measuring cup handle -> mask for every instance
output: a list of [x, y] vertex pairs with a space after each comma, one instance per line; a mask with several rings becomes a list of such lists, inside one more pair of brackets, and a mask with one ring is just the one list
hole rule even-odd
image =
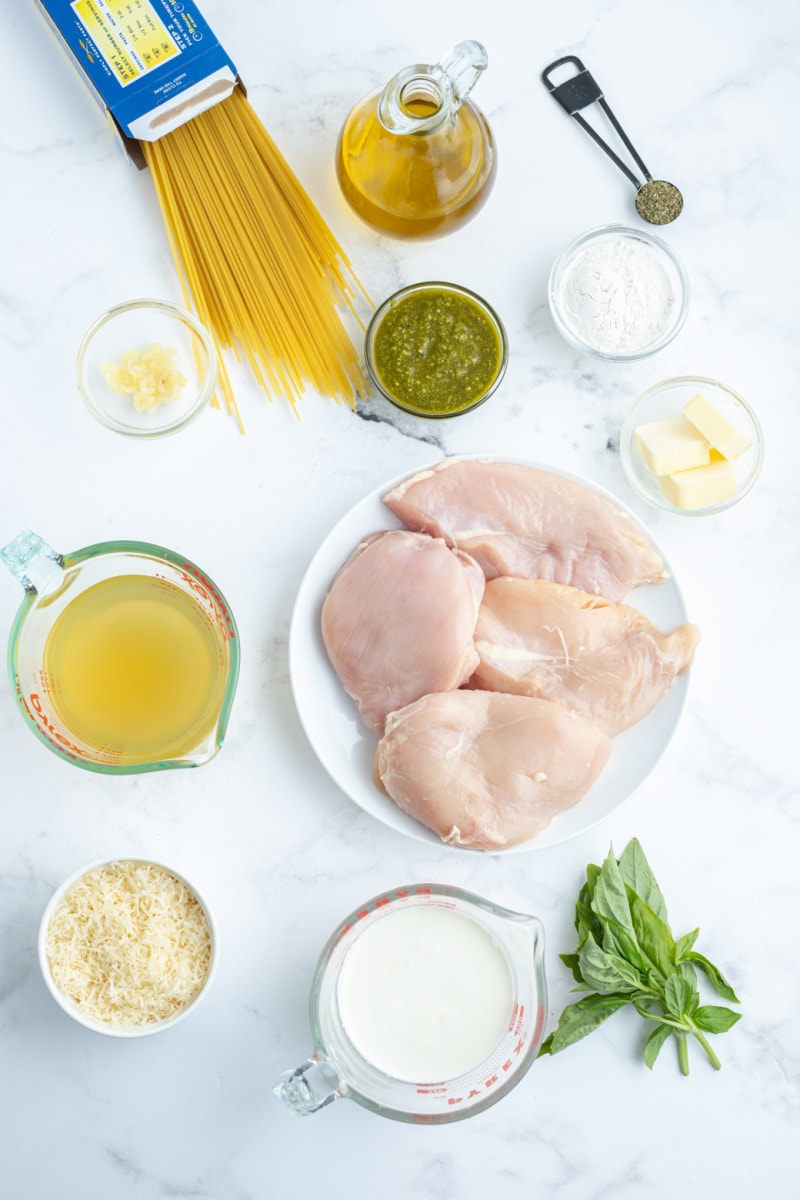
[[27, 591], [35, 591], [41, 594], [46, 593], [55, 583], [59, 582], [63, 571], [63, 560], [61, 555], [51, 547], [37, 534], [30, 530], [24, 530], [5, 546], [0, 549], [0, 559]]
[[273, 1088], [273, 1092], [282, 1100], [293, 1114], [299, 1116], [310, 1115], [343, 1095], [343, 1084], [332, 1064], [322, 1055], [314, 1054], [296, 1069], [283, 1073]]

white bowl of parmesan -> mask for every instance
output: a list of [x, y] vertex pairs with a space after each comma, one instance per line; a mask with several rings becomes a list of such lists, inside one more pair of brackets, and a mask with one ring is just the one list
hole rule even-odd
[[169, 1029], [193, 1010], [208, 989], [216, 967], [218, 942], [212, 914], [195, 887], [173, 868], [141, 858], [118, 858], [89, 864], [65, 880], [53, 895], [42, 916], [38, 945], [40, 968], [51, 994], [65, 1012], [89, 1030], [122, 1038], [139, 1037]]

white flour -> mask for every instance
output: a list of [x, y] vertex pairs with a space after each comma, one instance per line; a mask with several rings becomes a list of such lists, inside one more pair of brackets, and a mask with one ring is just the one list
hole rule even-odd
[[563, 319], [576, 336], [598, 350], [608, 353], [633, 353], [648, 346], [658, 338], [668, 323], [675, 300], [669, 275], [647, 246], [634, 242], [618, 241], [591, 245], [579, 252], [564, 273], [560, 284], [559, 299]]

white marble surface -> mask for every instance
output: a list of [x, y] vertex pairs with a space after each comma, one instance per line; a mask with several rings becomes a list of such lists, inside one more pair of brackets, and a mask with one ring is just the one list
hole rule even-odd
[[[800, 21], [793, 3], [591, 0], [545, 6], [515, 0], [391, 9], [361, 0], [302, 0], [285, 7], [206, 0], [203, 9], [237, 62], [255, 106], [349, 253], [374, 298], [419, 278], [451, 277], [489, 297], [507, 322], [512, 359], [500, 393], [472, 416], [434, 425], [367, 407], [358, 415], [313, 394], [303, 401], [301, 424], [245, 382], [238, 388], [248, 436], [213, 411], [179, 437], [139, 445], [105, 431], [84, 410], [73, 384], [73, 357], [84, 327], [108, 304], [141, 294], [180, 298], [150, 181], [125, 162], [105, 122], [29, 2], [4, 13], [6, 57], [0, 81], [2, 446], [0, 542], [29, 525], [62, 551], [119, 536], [171, 545], [203, 565], [225, 590], [239, 621], [245, 660], [223, 753], [202, 770], [116, 779], [81, 772], [48, 753], [23, 726], [7, 682], [0, 684], [0, 1020], [2, 1193], [10, 1198], [273, 1200], [326, 1193], [351, 1197], [660, 1200], [673, 1196], [796, 1197], [800, 1114], [800, 975], [797, 928], [800, 819], [797, 772], [798, 286], [800, 169], [795, 151]], [[311, 555], [337, 518], [379, 482], [446, 452], [513, 453], [584, 474], [631, 503], [666, 549], [703, 636], [681, 725], [661, 763], [641, 788], [599, 826], [557, 847], [508, 857], [464, 855], [404, 838], [360, 811], [328, 778], [307, 745], [293, 706], [286, 647], [294, 596]], [[310, 1051], [306, 993], [317, 954], [338, 919], [375, 892], [412, 879], [458, 884], [543, 918], [553, 1024], [571, 984], [557, 954], [573, 949], [572, 910], [585, 865], [639, 836], [663, 887], [677, 932], [701, 925], [701, 947], [726, 970], [742, 999], [743, 1020], [718, 1042], [720, 1074], [697, 1055], [684, 1079], [668, 1046], [651, 1074], [641, 1062], [639, 1025], [621, 1013], [581, 1045], [541, 1062], [503, 1102], [471, 1121], [435, 1128], [407, 1128], [342, 1101], [307, 1119], [292, 1119], [270, 1091], [275, 1077]], [[223, 952], [214, 988], [196, 1015], [165, 1036], [123, 1043], [81, 1030], [54, 1005], [40, 977], [35, 951], [38, 921], [54, 886], [83, 863], [115, 853], [161, 857], [196, 879], [215, 906]], [[686, 212], [663, 233], [684, 258], [694, 287], [690, 317], [678, 340], [654, 358], [621, 368], [574, 354], [552, 328], [544, 282], [553, 257], [577, 232], [612, 220], [637, 224], [631, 185], [544, 93], [539, 70], [570, 51], [584, 58], [649, 166], [684, 190]], [[491, 63], [474, 96], [493, 124], [501, 160], [491, 201], [469, 227], [438, 242], [411, 244], [378, 236], [351, 215], [337, 191], [332, 158], [339, 128], [351, 104], [406, 63], [436, 58], [465, 36], [484, 41]], [[763, 419], [768, 453], [760, 483], [735, 511], [701, 521], [660, 515], [633, 500], [621, 471], [616, 439], [626, 407], [640, 390], [662, 377], [689, 372], [717, 376], [747, 395]], [[0, 576], [0, 623], [8, 629], [21, 597], [14, 579]]]

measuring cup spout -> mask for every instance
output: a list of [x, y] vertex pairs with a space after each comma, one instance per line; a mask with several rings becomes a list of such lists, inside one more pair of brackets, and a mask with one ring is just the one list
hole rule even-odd
[[62, 556], [56, 551], [37, 534], [30, 530], [24, 530], [0, 550], [0, 559], [27, 592], [34, 592], [43, 595], [58, 588], [61, 584], [63, 577], [63, 567]]
[[296, 1069], [283, 1073], [273, 1088], [274, 1094], [281, 1098], [293, 1115], [304, 1116], [316, 1112], [342, 1095], [342, 1082], [333, 1066], [323, 1055], [314, 1054]]
[[499, 910], [503, 918], [508, 921], [508, 932], [521, 938], [521, 944], [525, 946], [526, 955], [530, 955], [535, 971], [539, 974], [542, 969], [544, 950], [544, 928], [540, 919], [533, 915], [516, 912]]

